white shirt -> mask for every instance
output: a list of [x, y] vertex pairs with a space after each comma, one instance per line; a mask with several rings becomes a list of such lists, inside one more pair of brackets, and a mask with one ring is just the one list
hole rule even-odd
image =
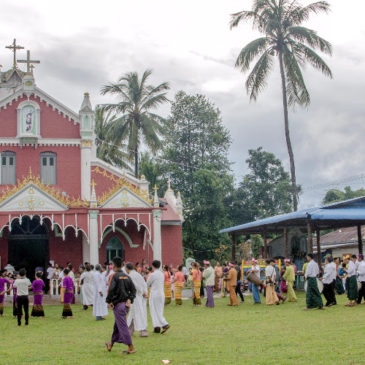
[[205, 286], [214, 286], [215, 284], [215, 274], [214, 269], [210, 266], [203, 271], [203, 276], [206, 280], [205, 284], [207, 285]]
[[356, 275], [356, 267], [355, 263], [351, 260], [349, 262], [347, 271], [348, 277], [352, 277], [352, 276]]
[[29, 295], [29, 286], [31, 286], [31, 283], [29, 279], [27, 278], [23, 278], [19, 279], [16, 279], [13, 285], [16, 289], [17, 287], [17, 295], [20, 296], [25, 296]]
[[260, 279], [260, 266], [258, 265], [253, 265], [252, 268], [252, 270], [259, 270], [256, 272], [253, 273]]
[[275, 269], [272, 265], [268, 265], [265, 270], [265, 277], [267, 277], [271, 278], [271, 281], [274, 282], [275, 282], [276, 278], [276, 273]]
[[306, 267], [305, 277], [308, 278], [308, 277], [312, 278], [316, 278], [319, 274], [319, 268], [317, 263], [312, 259], [308, 264], [307, 269]]
[[365, 261], [363, 260], [359, 262], [358, 269], [357, 268], [358, 280], [361, 282], [365, 282]]
[[333, 262], [326, 264], [324, 269], [323, 282], [325, 284], [331, 284], [336, 278], [337, 272], [336, 268], [336, 264]]
[[48, 280], [52, 279], [54, 270], [52, 267], [49, 267], [47, 270], [47, 279], [50, 279]]
[[151, 292], [150, 292], [152, 296], [154, 295], [158, 296], [159, 295], [164, 295], [164, 274], [159, 270], [155, 270], [150, 276], [148, 280], [147, 281], [147, 286], [151, 288]]

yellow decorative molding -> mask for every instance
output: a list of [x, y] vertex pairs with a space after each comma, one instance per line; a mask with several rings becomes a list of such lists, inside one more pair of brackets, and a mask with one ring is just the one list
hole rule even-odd
[[49, 195], [64, 205], [71, 208], [75, 208], [88, 207], [89, 203], [85, 200], [81, 200], [80, 197], [76, 198], [62, 195], [61, 193], [52, 186], [44, 184], [41, 180], [39, 176], [34, 176], [30, 167], [28, 176], [24, 176], [22, 180], [18, 179], [16, 185], [12, 185], [12, 187], [7, 186], [0, 194], [0, 203], [4, 201], [12, 196], [29, 184], [33, 184], [41, 190]]
[[129, 189], [130, 191], [149, 204], [152, 205], [153, 201], [149, 196], [147, 191], [143, 190], [129, 182], [126, 178], [118, 178], [113, 173], [109, 174], [105, 169], [101, 169], [97, 166], [90, 171], [99, 174], [105, 177], [114, 183], [115, 185], [109, 189], [109, 191], [103, 193], [101, 197], [98, 197], [98, 204], [102, 205], [117, 192], [124, 187]]
[[92, 145], [92, 141], [88, 140], [82, 140], [81, 142], [81, 146], [84, 147], [91, 147]]

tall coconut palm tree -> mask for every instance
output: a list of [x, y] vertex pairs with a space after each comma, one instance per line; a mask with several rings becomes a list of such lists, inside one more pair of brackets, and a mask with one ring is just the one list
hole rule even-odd
[[110, 137], [110, 129], [114, 118], [110, 116], [110, 113], [106, 112], [98, 106], [95, 110], [95, 132], [97, 141], [97, 157], [111, 164], [125, 169], [131, 171], [131, 168], [129, 162], [129, 154], [125, 152], [126, 146], [116, 146], [113, 141]]
[[117, 83], [112, 83], [104, 86], [101, 90], [102, 95], [109, 94], [115, 95], [121, 99], [118, 103], [103, 105], [104, 110], [112, 112], [114, 119], [111, 123], [109, 132], [114, 144], [119, 145], [127, 139], [127, 147], [131, 159], [134, 159], [134, 171], [137, 178], [139, 177], [139, 152], [142, 141], [154, 154], [161, 146], [160, 136], [162, 133], [162, 123], [165, 119], [152, 111], [162, 104], [168, 101], [167, 96], [167, 90], [169, 90], [169, 84], [165, 82], [157, 86], [148, 85], [147, 81], [152, 72], [151, 70], [146, 70], [140, 78], [137, 72], [131, 72], [126, 74], [119, 79]]
[[248, 71], [253, 61], [257, 59], [246, 81], [246, 88], [251, 100], [255, 100], [266, 85], [268, 76], [274, 65], [274, 60], [278, 60], [281, 79], [282, 97], [284, 117], [285, 136], [290, 162], [293, 208], [297, 211], [298, 203], [298, 187], [296, 183], [296, 176], [294, 158], [289, 128], [288, 106], [297, 104], [306, 106], [310, 104], [310, 96], [304, 81], [302, 73], [302, 68], [306, 62], [332, 79], [332, 73], [326, 62], [314, 51], [318, 49], [328, 55], [332, 55], [332, 47], [330, 43], [317, 35], [316, 31], [302, 26], [312, 13], [329, 12], [329, 4], [325, 1], [316, 2], [303, 7], [297, 0], [255, 0], [253, 5], [252, 10], [239, 12], [231, 15], [231, 29], [237, 26], [242, 22], [252, 21], [254, 29], [258, 30], [263, 36], [249, 43], [241, 50], [236, 62], [236, 67], [240, 68], [242, 72]]

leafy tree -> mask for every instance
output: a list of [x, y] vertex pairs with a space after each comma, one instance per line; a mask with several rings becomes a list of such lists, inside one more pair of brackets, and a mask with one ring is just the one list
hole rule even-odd
[[251, 10], [232, 14], [230, 23], [231, 29], [237, 26], [242, 22], [252, 21], [254, 29], [258, 30], [263, 36], [249, 43], [241, 50], [236, 62], [236, 67], [240, 68], [242, 72], [248, 71], [253, 61], [257, 59], [246, 81], [246, 88], [251, 100], [256, 100], [259, 94], [266, 86], [268, 76], [274, 65], [274, 59], [278, 61], [280, 70], [284, 119], [285, 136], [290, 162], [292, 200], [294, 211], [298, 206], [298, 188], [296, 182], [296, 176], [293, 150], [290, 135], [289, 126], [288, 107], [297, 104], [306, 106], [310, 104], [310, 96], [304, 81], [302, 73], [302, 68], [306, 62], [327, 76], [332, 77], [332, 72], [325, 62], [315, 51], [317, 49], [331, 56], [332, 48], [330, 43], [317, 35], [316, 31], [302, 26], [312, 13], [328, 12], [330, 5], [325, 1], [316, 2], [304, 7], [297, 0], [255, 0]]
[[147, 152], [141, 153], [140, 170], [142, 176], [143, 174], [148, 182], [149, 182], [151, 187], [157, 186], [159, 190], [158, 191], [159, 195], [163, 195], [166, 190], [167, 186], [166, 182], [167, 178], [166, 166], [160, 162], [158, 158], [152, 156]]
[[274, 154], [265, 151], [260, 147], [255, 150], [249, 150], [249, 157], [246, 161], [249, 167], [250, 173], [244, 176], [243, 181], [240, 182], [239, 186], [231, 197], [231, 218], [234, 224], [241, 224], [265, 217], [276, 215], [282, 213], [286, 213], [291, 211], [292, 197], [290, 191], [291, 184], [289, 175], [284, 169], [282, 163]]
[[326, 204], [333, 203], [365, 196], [365, 189], [353, 190], [352, 190], [350, 186], [346, 186], [343, 191], [336, 189], [332, 189], [327, 192], [323, 200], [323, 204]]
[[137, 72], [130, 72], [121, 77], [118, 82], [105, 85], [101, 90], [102, 95], [108, 94], [115, 95], [121, 100], [117, 103], [106, 104], [103, 106], [106, 111], [112, 112], [113, 118], [110, 128], [110, 137], [117, 146], [121, 145], [126, 140], [130, 158], [134, 158], [134, 168], [135, 176], [139, 178], [139, 152], [142, 141], [154, 153], [161, 148], [161, 143], [159, 135], [162, 133], [161, 123], [165, 120], [162, 117], [152, 111], [168, 101], [166, 94], [169, 87], [168, 83], [162, 83], [157, 86], [148, 85], [147, 81], [153, 71], [147, 69], [140, 78]]
[[171, 175], [172, 184], [175, 190], [180, 191], [183, 199], [185, 220], [183, 228], [183, 241], [186, 252], [192, 252], [197, 259], [212, 258], [216, 249], [222, 244], [229, 242], [227, 236], [223, 236], [218, 233], [220, 228], [230, 225], [226, 200], [233, 190], [233, 178], [230, 172], [230, 167], [227, 156], [231, 141], [228, 130], [223, 126], [219, 110], [204, 95], [188, 95], [183, 92], [178, 92], [172, 104], [171, 113], [165, 124], [166, 136], [166, 144], [163, 155], [167, 170]]
[[126, 146], [117, 147], [113, 142], [110, 137], [110, 131], [111, 123], [114, 119], [110, 117], [110, 114], [105, 112], [101, 107], [97, 107], [95, 111], [95, 130], [97, 141], [97, 157], [113, 165], [129, 170], [131, 170], [129, 163], [129, 155], [122, 148]]

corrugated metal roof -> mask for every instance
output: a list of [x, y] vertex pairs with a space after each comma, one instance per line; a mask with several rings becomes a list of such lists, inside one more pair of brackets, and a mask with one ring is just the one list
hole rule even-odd
[[304, 226], [310, 221], [318, 223], [322, 221], [331, 221], [336, 224], [342, 222], [345, 224], [350, 224], [353, 222], [365, 221], [365, 196], [358, 198], [352, 199], [345, 201], [299, 211], [281, 215], [274, 216], [248, 223], [224, 229], [219, 232], [222, 233], [228, 233], [238, 231], [246, 231], [263, 229], [274, 230], [284, 226]]

